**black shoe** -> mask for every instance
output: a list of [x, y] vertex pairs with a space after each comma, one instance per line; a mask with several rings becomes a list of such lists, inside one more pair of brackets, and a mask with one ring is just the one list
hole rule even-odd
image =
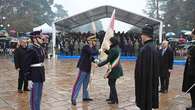
[[117, 101], [113, 102], [115, 101], [111, 101], [107, 103], [110, 104], [118, 104], [118, 102]]
[[83, 101], [93, 101], [93, 99], [89, 98], [84, 98]]
[[24, 91], [31, 91], [28, 89], [24, 89]]
[[106, 101], [111, 101], [110, 97], [109, 99], [106, 99]]
[[71, 101], [72, 105], [76, 106], [76, 101], [72, 100]]
[[162, 93], [166, 93], [165, 90], [161, 90], [158, 92]]
[[164, 92], [164, 90], [159, 90], [160, 93]]
[[22, 90], [18, 90], [18, 93], [23, 93], [23, 91]]
[[191, 107], [187, 108], [185, 109], [187, 110], [195, 110], [195, 108]]

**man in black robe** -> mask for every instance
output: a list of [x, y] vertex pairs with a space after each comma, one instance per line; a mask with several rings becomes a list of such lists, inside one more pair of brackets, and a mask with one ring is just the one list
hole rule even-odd
[[[192, 102], [192, 106], [190, 108], [186, 108], [186, 110], [195, 110], [195, 87], [192, 86], [195, 84], [195, 45], [193, 45], [189, 47], [188, 50], [187, 55], [188, 53], [188, 57], [186, 61], [185, 67], [183, 80], [182, 91], [185, 92], [189, 92], [191, 97]], [[195, 27], [192, 32], [192, 36], [191, 34], [193, 40], [195, 40]], [[187, 90], [191, 89], [190, 90], [190, 91]], [[191, 88], [192, 87], [194, 88]]]
[[153, 41], [153, 27], [149, 25], [146, 25], [142, 30], [141, 37], [144, 44], [140, 51], [136, 61], [135, 74], [135, 89], [136, 101], [136, 105], [142, 110], [152, 110], [152, 108], [158, 108], [159, 106], [159, 100], [158, 87], [159, 79], [158, 81], [159, 73], [159, 54], [155, 45]]

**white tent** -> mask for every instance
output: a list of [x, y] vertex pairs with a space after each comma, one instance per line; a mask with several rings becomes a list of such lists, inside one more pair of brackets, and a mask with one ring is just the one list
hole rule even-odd
[[46, 23], [43, 24], [43, 25], [33, 28], [33, 31], [38, 31], [42, 30], [42, 33], [52, 33], [52, 27], [50, 26]]
[[56, 43], [56, 33], [57, 29], [59, 31], [68, 32], [72, 30], [73, 29], [88, 23], [99, 20], [99, 19], [108, 18], [110, 17], [114, 9], [116, 10], [115, 17], [115, 19], [123, 22], [129, 24], [133, 25], [137, 27], [142, 28], [147, 24], [149, 24], [153, 26], [155, 30], [158, 30], [159, 34], [159, 41], [161, 44], [162, 38], [162, 36], [163, 22], [159, 20], [141, 15], [131, 12], [122, 9], [116, 8], [118, 7], [109, 6], [105, 5], [107, 6], [101, 6], [78, 14], [68, 17], [66, 17], [57, 21], [53, 22], [52, 26], [53, 28], [53, 37], [52, 35], [53, 42], [53, 55], [55, 55], [55, 49], [54, 47], [56, 46], [55, 41]]

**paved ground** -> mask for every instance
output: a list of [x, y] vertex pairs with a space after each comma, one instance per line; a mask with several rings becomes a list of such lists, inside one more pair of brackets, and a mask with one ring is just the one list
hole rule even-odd
[[[75, 69], [77, 60], [46, 60], [45, 65], [46, 63], [46, 81], [44, 85], [42, 103], [41, 110], [140, 110], [135, 106], [134, 99], [135, 99], [134, 92], [134, 67], [135, 63], [131, 62], [123, 61], [122, 64], [124, 72], [124, 76], [117, 81], [117, 87], [119, 99], [119, 105], [109, 105], [104, 101], [108, 97], [109, 89], [107, 84], [107, 80], [103, 79], [103, 74], [105, 71], [106, 67], [99, 68], [95, 70], [94, 74], [92, 74], [92, 80], [89, 88], [90, 90], [90, 95], [94, 100], [93, 102], [85, 103], [81, 101], [81, 94], [79, 97], [77, 106], [71, 106], [70, 100], [72, 87], [79, 69]], [[29, 94], [26, 92], [21, 94], [17, 93], [17, 84], [18, 72], [14, 68], [14, 66], [10, 59], [2, 58], [1, 56], [0, 61], [0, 110], [29, 110], [28, 100]], [[181, 93], [182, 75], [184, 66], [174, 66], [174, 72], [171, 76], [170, 83], [170, 89], [168, 94], [160, 94], [160, 106], [159, 110], [184, 110], [185, 105], [189, 106], [190, 102], [189, 101], [189, 96], [181, 98], [182, 97], [174, 98]]]

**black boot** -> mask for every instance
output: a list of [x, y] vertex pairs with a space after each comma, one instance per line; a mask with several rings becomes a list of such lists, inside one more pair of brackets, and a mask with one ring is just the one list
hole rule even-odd
[[109, 104], [118, 104], [118, 101], [111, 101], [109, 102], [107, 103]]
[[109, 98], [107, 99], [105, 100], [107, 101], [111, 101], [111, 99]]
[[72, 105], [76, 106], [76, 101], [72, 100], [71, 101]]
[[93, 101], [93, 99], [89, 98], [84, 98], [83, 101]]
[[191, 107], [187, 108], [185, 109], [187, 110], [195, 110], [195, 108]]

